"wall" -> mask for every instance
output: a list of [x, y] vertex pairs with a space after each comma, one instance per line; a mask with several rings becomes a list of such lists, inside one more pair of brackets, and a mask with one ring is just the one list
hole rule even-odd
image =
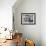
[[17, 1], [15, 0], [0, 0], [0, 27], [6, 27], [10, 29], [12, 29], [12, 8], [13, 4]]
[[42, 40], [41, 38], [42, 42], [42, 46], [46, 46], [46, 0], [42, 0], [41, 3], [41, 22], [40, 20], [41, 26], [41, 36]]
[[[15, 30], [18, 30], [18, 32], [22, 32], [25, 39], [26, 38], [31, 39], [35, 41], [36, 46], [41, 46], [41, 30], [40, 19], [41, 15], [40, 17], [41, 13], [41, 1], [39, 0], [23, 0], [22, 2], [18, 4], [19, 3], [15, 3], [15, 5], [13, 7], [13, 11], [15, 22], [14, 21], [15, 26]], [[21, 22], [21, 13], [36, 13], [36, 25], [22, 25]], [[17, 1], [20, 2], [19, 0]], [[16, 5], [17, 5], [17, 6], [16, 7]]]

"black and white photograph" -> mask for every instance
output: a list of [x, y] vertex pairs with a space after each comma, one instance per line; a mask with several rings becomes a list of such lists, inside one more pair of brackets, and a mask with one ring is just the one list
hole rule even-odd
[[21, 24], [26, 25], [27, 24], [28, 25], [32, 25], [36, 24], [36, 14], [34, 13], [21, 13]]

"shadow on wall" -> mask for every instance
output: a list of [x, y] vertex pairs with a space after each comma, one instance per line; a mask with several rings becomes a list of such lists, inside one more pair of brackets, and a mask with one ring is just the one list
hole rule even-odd
[[[23, 33], [21, 32], [25, 32], [24, 31], [24, 26], [21, 25], [21, 16], [18, 17], [18, 13], [20, 16], [21, 14], [22, 13], [19, 14], [18, 12], [18, 8], [22, 5], [20, 4], [24, 1], [22, 0], [17, 0], [15, 4], [13, 5], [12, 10], [14, 18], [13, 27], [14, 28], [15, 26], [15, 30], [13, 31], [18, 30], [18, 32]], [[22, 30], [23, 30], [23, 31], [22, 31]]]
[[13, 10], [16, 10], [21, 4], [21, 2], [22, 4], [24, 0], [17, 0], [13, 6], [12, 7]]

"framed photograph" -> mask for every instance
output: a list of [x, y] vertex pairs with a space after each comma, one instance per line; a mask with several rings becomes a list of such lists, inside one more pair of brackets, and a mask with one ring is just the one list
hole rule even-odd
[[32, 25], [36, 24], [36, 13], [21, 13], [21, 24], [26, 25]]

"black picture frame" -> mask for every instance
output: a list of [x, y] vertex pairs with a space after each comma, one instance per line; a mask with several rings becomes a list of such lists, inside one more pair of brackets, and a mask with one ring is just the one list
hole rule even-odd
[[35, 25], [36, 23], [36, 13], [21, 13], [21, 24], [24, 25]]

